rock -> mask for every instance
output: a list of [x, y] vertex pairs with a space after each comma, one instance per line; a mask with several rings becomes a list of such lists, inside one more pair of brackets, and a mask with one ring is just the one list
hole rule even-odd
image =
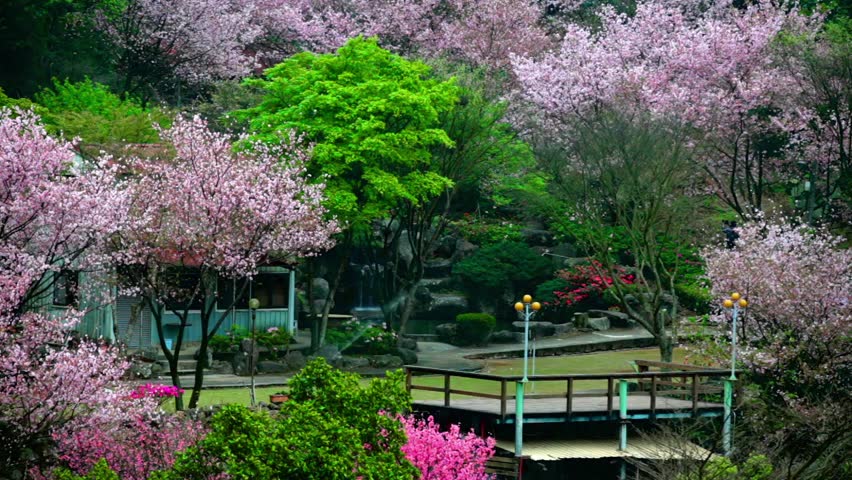
[[414, 295], [416, 300], [422, 304], [429, 304], [432, 300], [432, 294], [429, 288], [425, 285], [419, 285], [415, 288]]
[[400, 357], [405, 365], [415, 365], [418, 361], [418, 357], [416, 353], [412, 350], [405, 348], [400, 347], [396, 349], [396, 355]]
[[459, 294], [443, 294], [433, 293], [431, 301], [427, 304], [418, 304], [417, 306], [415, 318], [419, 319], [438, 320], [454, 320], [457, 315], [467, 312], [469, 308], [466, 296]]
[[424, 267], [424, 276], [429, 277], [446, 277], [451, 275], [453, 262], [449, 259], [433, 259], [425, 262]]
[[473, 254], [479, 247], [465, 239], [459, 238], [456, 243], [454, 253], [451, 259], [454, 264], [465, 258]]
[[451, 258], [455, 252], [456, 247], [458, 240], [456, 237], [449, 235], [445, 235], [440, 239], [438, 244], [433, 253], [437, 256], [447, 258]]
[[435, 329], [436, 333], [438, 337], [441, 342], [453, 344], [456, 342], [458, 333], [458, 325], [455, 323], [446, 323], [438, 325]]
[[491, 335], [489, 340], [494, 343], [518, 343], [523, 341], [523, 333], [519, 332], [515, 332], [508, 330], [500, 330], [502, 331], [493, 332]]
[[313, 302], [313, 306], [314, 310], [316, 313], [317, 321], [320, 321], [322, 312], [326, 304], [326, 300], [314, 300]]
[[316, 352], [314, 356], [324, 358], [329, 364], [333, 365], [340, 361], [341, 353], [339, 349], [336, 345], [325, 345]]
[[417, 341], [413, 338], [407, 336], [403, 336], [399, 338], [398, 345], [400, 348], [404, 348], [415, 352], [418, 350]]
[[598, 331], [602, 331], [607, 330], [611, 327], [609, 318], [589, 318], [587, 324], [588, 327], [592, 329]]
[[393, 355], [385, 354], [387, 355], [377, 355], [368, 357], [369, 364], [374, 367], [379, 368], [400, 368], [404, 365], [403, 361], [400, 357]]
[[313, 290], [312, 295], [314, 300], [322, 300], [328, 297], [329, 289], [329, 285], [328, 281], [322, 278], [317, 277], [313, 279], [312, 284]]
[[[208, 348], [205, 356], [206, 358], [203, 365], [203, 368], [210, 368], [213, 362], [213, 354], [212, 349]], [[194, 351], [193, 355], [193, 359], [197, 361], [201, 361], [200, 360], [201, 349], [199, 348]]]
[[299, 371], [304, 368], [307, 362], [304, 356], [301, 352], [297, 351], [291, 351], [283, 357], [283, 361], [286, 363], [288, 370], [293, 371]]
[[154, 364], [145, 362], [134, 361], [130, 368], [130, 372], [131, 378], [138, 379], [150, 379], [153, 377], [152, 368]]
[[232, 369], [235, 375], [242, 376], [249, 376], [251, 373], [249, 367], [249, 360], [248, 353], [244, 352], [240, 352], [233, 356], [232, 363]]
[[584, 328], [588, 327], [589, 314], [585, 312], [575, 312], [573, 319], [574, 326], [577, 328]]
[[152, 364], [151, 365], [151, 372], [152, 378], [159, 378], [159, 377], [164, 371], [164, 367], [159, 363], [154, 363]]
[[633, 328], [637, 326], [636, 322], [630, 318], [628, 314], [619, 311], [607, 310], [589, 310], [588, 313], [594, 316], [608, 318], [612, 327], [615, 328]]
[[217, 360], [214, 360], [210, 366], [211, 373], [222, 374], [233, 374], [234, 370], [232, 364], [229, 362]]
[[565, 324], [558, 324], [554, 325], [555, 335], [562, 335], [570, 333], [576, 331], [576, 327], [571, 323], [567, 323]]
[[284, 373], [288, 371], [287, 363], [281, 362], [265, 360], [258, 362], [257, 369], [258, 373]]
[[443, 277], [441, 278], [425, 278], [420, 281], [418, 285], [428, 288], [430, 292], [445, 292], [445, 291], [457, 289], [457, 285], [452, 277]]
[[526, 228], [521, 231], [524, 242], [531, 246], [550, 246], [554, 244], [554, 237], [552, 232], [546, 230]]
[[349, 356], [341, 356], [340, 362], [341, 368], [350, 369], [356, 369], [369, 367], [370, 363], [368, 359], [363, 357]]
[[[532, 320], [529, 324], [529, 329], [532, 337], [538, 338], [541, 337], [554, 335], [555, 331], [554, 325], [550, 322], [534, 322]], [[512, 322], [513, 327], [516, 331], [523, 332], [525, 328], [525, 322], [521, 321]]]

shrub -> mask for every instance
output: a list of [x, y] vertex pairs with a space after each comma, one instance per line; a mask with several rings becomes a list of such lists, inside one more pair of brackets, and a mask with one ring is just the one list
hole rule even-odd
[[[250, 331], [239, 325], [232, 325], [231, 330], [223, 334], [217, 334], [212, 337], [209, 343], [209, 347], [215, 352], [220, 353], [237, 351], [242, 340], [251, 338]], [[270, 327], [264, 330], [256, 330], [255, 339], [258, 345], [266, 348], [273, 352], [289, 346], [293, 341], [293, 337], [285, 330], [275, 327]]]
[[424, 420], [419, 420], [412, 416], [398, 416], [404, 427], [408, 441], [402, 448], [408, 460], [421, 471], [421, 480], [484, 480], [493, 478], [485, 472], [485, 464], [494, 454], [495, 440], [491, 438], [481, 438], [472, 431], [463, 434], [458, 424], [451, 425], [449, 431], [442, 432], [431, 416]]
[[369, 327], [357, 339], [353, 345], [353, 350], [358, 351], [362, 351], [371, 355], [380, 355], [393, 353], [396, 349], [398, 338], [396, 333], [388, 331], [375, 327]]
[[713, 299], [709, 288], [698, 282], [691, 282], [689, 283], [681, 283], [675, 284], [675, 292], [680, 304], [689, 309], [699, 314], [708, 314], [711, 310], [711, 304]]
[[461, 219], [452, 223], [453, 225], [465, 239], [476, 245], [485, 246], [507, 241], [514, 242], [522, 241], [522, 230], [520, 225], [505, 220], [489, 219], [476, 215], [465, 213]]
[[489, 336], [493, 331], [496, 325], [496, 319], [491, 315], [484, 313], [465, 313], [457, 316], [456, 321], [458, 324], [458, 339], [461, 344], [486, 344]]
[[[555, 300], [542, 302], [545, 309], [563, 312], [594, 308], [605, 308], [616, 301], [605, 293], [613, 283], [614, 279], [600, 274], [601, 266], [595, 261], [592, 265], [580, 265], [557, 272], [557, 277], [565, 282], [567, 286], [552, 292]], [[621, 282], [629, 286], [635, 282], [635, 275], [626, 273], [623, 269], [619, 269], [619, 275]]]
[[537, 253], [524, 243], [514, 242], [501, 242], [481, 249], [454, 266], [453, 273], [460, 276], [465, 283], [473, 289], [493, 293], [501, 293], [510, 288], [530, 288], [536, 283], [551, 275], [552, 271], [551, 262]]

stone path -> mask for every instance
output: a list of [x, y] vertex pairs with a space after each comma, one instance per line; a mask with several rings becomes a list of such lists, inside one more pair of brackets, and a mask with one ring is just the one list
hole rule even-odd
[[[430, 342], [420, 341], [418, 345], [418, 365], [436, 368], [451, 369], [466, 371], [475, 371], [482, 368], [487, 357], [508, 358], [522, 356], [523, 344], [496, 344], [483, 347], [458, 347], [438, 342]], [[593, 332], [577, 333], [560, 337], [549, 337], [537, 340], [537, 355], [543, 356], [578, 351], [594, 351], [610, 349], [606, 347], [630, 348], [631, 342], [653, 338], [643, 328], [634, 329], [614, 329], [603, 332]], [[231, 388], [248, 387], [251, 378], [226, 374], [206, 374], [204, 380], [204, 388]], [[255, 386], [275, 386], [286, 385], [292, 374], [262, 374], [255, 377]], [[139, 381], [136, 383], [152, 383], [171, 384], [167, 376], [159, 379]], [[193, 376], [181, 376], [181, 384], [185, 387], [193, 385]]]

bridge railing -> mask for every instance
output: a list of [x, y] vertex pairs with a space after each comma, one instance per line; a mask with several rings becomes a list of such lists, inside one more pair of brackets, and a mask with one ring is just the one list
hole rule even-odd
[[[697, 414], [702, 401], [721, 402], [722, 382], [731, 372], [723, 370], [703, 369], [650, 371], [597, 374], [534, 375], [527, 377], [530, 383], [534, 382], [543, 393], [525, 393], [524, 399], [564, 399], [564, 413], [567, 419], [574, 415], [575, 399], [585, 397], [605, 398], [605, 413], [615, 419], [618, 414], [617, 402], [619, 381], [624, 380], [634, 384], [629, 396], [648, 396], [651, 419], [656, 415], [660, 398], [676, 398], [690, 401], [693, 414]], [[441, 393], [444, 407], [452, 407], [454, 396], [499, 400], [499, 413], [504, 419], [508, 412], [508, 402], [515, 399], [514, 384], [524, 378], [519, 375], [495, 375], [406, 365], [406, 388], [410, 393], [416, 390]], [[482, 388], [475, 389], [454, 387], [453, 380], [462, 378], [479, 380]], [[438, 386], [415, 383], [417, 377], [442, 378]], [[588, 390], [591, 380], [606, 388]]]

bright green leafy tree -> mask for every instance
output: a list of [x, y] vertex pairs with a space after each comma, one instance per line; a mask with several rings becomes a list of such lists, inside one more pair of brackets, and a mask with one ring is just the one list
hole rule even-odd
[[[338, 244], [342, 258], [337, 273], [330, 283], [328, 299], [333, 299], [353, 246], [356, 233], [369, 227], [373, 220], [387, 217], [402, 201], [419, 204], [438, 195], [453, 184], [450, 179], [431, 169], [432, 149], [437, 146], [451, 147], [453, 143], [441, 126], [440, 115], [452, 109], [458, 98], [458, 90], [453, 81], [441, 81], [430, 76], [430, 67], [420, 62], [407, 60], [379, 47], [375, 39], [358, 37], [351, 40], [333, 54], [300, 53], [266, 71], [266, 79], [247, 81], [264, 89], [265, 95], [261, 105], [236, 113], [250, 120], [250, 129], [256, 139], [275, 142], [292, 130], [314, 145], [309, 171], [314, 177], [326, 183], [327, 207], [346, 228]], [[331, 302], [327, 301], [323, 310], [319, 342], [323, 336]]]

